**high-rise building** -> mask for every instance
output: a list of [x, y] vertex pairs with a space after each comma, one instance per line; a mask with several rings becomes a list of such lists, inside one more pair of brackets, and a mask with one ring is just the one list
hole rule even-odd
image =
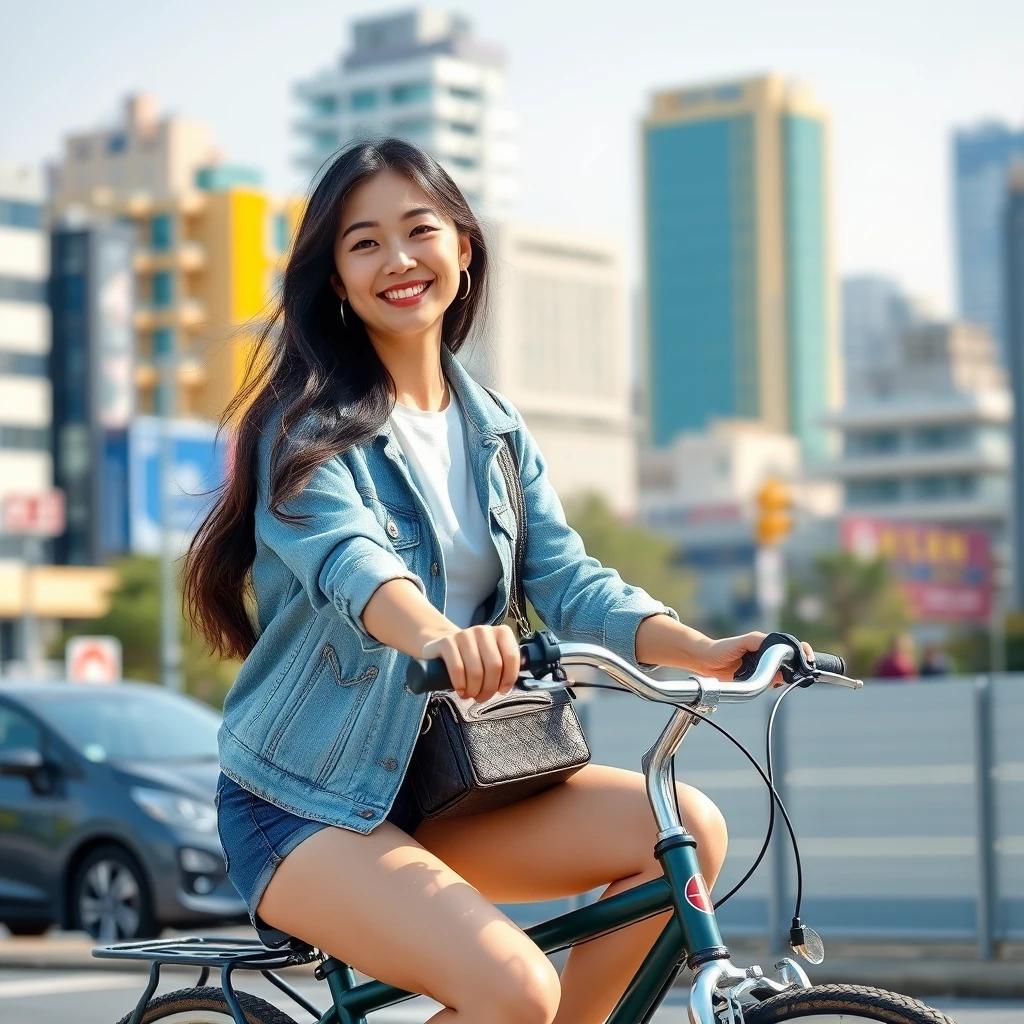
[[[51, 316], [47, 293], [51, 262], [43, 173], [34, 167], [0, 164], [0, 500], [13, 494], [40, 495], [52, 489], [51, 426], [52, 402], [49, 363], [51, 356]], [[62, 620], [96, 617], [107, 607], [112, 574], [101, 569], [49, 565], [52, 541], [45, 539], [29, 544], [23, 534], [5, 535], [0, 525], [0, 674], [26, 671], [33, 662], [42, 661], [44, 648], [57, 636]]]
[[655, 94], [643, 125], [643, 172], [651, 442], [664, 447], [681, 431], [701, 430], [716, 418], [752, 417], [772, 429], [797, 435], [804, 456], [813, 462], [828, 454], [828, 434], [822, 422], [827, 410], [840, 401], [841, 377], [836, 331], [836, 301], [831, 248], [831, 205], [828, 115], [806, 87], [773, 75], [669, 90]]
[[399, 136], [430, 152], [458, 184], [472, 207], [489, 218], [509, 214], [516, 200], [516, 125], [512, 113], [504, 108], [504, 54], [501, 48], [476, 38], [466, 17], [425, 8], [353, 20], [351, 48], [331, 67], [296, 85], [293, 93], [302, 109], [293, 126], [302, 148], [296, 163], [305, 178], [313, 178], [335, 150], [358, 139], [386, 135]]
[[1018, 608], [1024, 608], [1024, 161], [1013, 166], [1010, 176], [1008, 198], [1005, 208], [1004, 250], [1005, 256], [1005, 294], [1007, 298], [1006, 322], [1011, 381], [1014, 398], [1014, 499], [1013, 503], [1014, 589], [1015, 603]]
[[1015, 159], [1024, 159], [1024, 128], [1014, 129], [997, 122], [989, 122], [955, 131], [953, 141], [953, 169], [959, 314], [963, 319], [984, 325], [996, 341], [1000, 357], [1005, 364], [1008, 358], [1005, 319], [1007, 314], [1002, 254], [1002, 229], [1009, 168]]
[[885, 387], [900, 366], [903, 333], [922, 320], [922, 316], [896, 282], [879, 275], [862, 274], [845, 277], [842, 282], [842, 354], [845, 405], [853, 404]]
[[[50, 316], [46, 293], [50, 259], [44, 215], [44, 189], [41, 175], [35, 168], [8, 164], [0, 165], [0, 501], [8, 493], [42, 493], [52, 485], [49, 432], [51, 396], [47, 365], [50, 343]], [[0, 533], [0, 558], [21, 556], [21, 540], [17, 537], [7, 537]]]
[[175, 116], [159, 117], [151, 96], [128, 96], [122, 124], [68, 137], [61, 162], [51, 169], [53, 218], [55, 223], [123, 223], [134, 231], [135, 371], [138, 409], [144, 413], [158, 411], [159, 365], [164, 356], [176, 362], [175, 415], [217, 420], [240, 384], [251, 348], [250, 321], [266, 312], [301, 210], [299, 199], [272, 196], [262, 188], [258, 171], [219, 162], [204, 125]]
[[130, 225], [104, 221], [94, 224], [56, 226], [52, 236], [52, 275], [50, 289], [53, 324], [53, 339], [50, 367], [53, 395], [52, 440], [55, 484], [64, 491], [67, 523], [65, 533], [55, 541], [55, 561], [65, 565], [101, 565], [119, 551], [109, 536], [126, 514], [126, 487], [105, 458], [106, 432], [127, 429], [136, 407], [133, 324], [134, 306], [134, 232]]
[[459, 356], [475, 378], [502, 390], [522, 413], [543, 452], [556, 490], [566, 497], [585, 491], [598, 492], [618, 515], [631, 516], [636, 510], [636, 454], [640, 427], [632, 407], [629, 362], [629, 302], [621, 249], [613, 240], [503, 220], [485, 227], [491, 257], [489, 264], [491, 321], [467, 341]]

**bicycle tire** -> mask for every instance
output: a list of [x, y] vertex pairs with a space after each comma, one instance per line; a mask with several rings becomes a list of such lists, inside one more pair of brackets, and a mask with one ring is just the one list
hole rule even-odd
[[[151, 999], [142, 1017], [142, 1024], [160, 1021], [164, 1024], [236, 1024], [222, 989], [210, 986], [181, 989]], [[248, 1024], [296, 1024], [295, 1020], [264, 999], [245, 992], [234, 990]], [[117, 1024], [127, 1024], [131, 1018], [131, 1010]]]
[[800, 1020], [807, 1024], [908, 1024], [957, 1024], [950, 1017], [909, 996], [867, 986], [835, 985], [822, 985], [804, 989], [795, 989], [773, 996], [754, 1006], [744, 1010], [744, 1024], [780, 1024], [787, 1021]]

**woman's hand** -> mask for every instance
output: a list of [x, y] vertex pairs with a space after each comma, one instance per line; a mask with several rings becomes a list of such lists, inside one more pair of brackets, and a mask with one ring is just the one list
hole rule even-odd
[[425, 643], [420, 654], [421, 659], [441, 657], [445, 663], [455, 691], [459, 696], [471, 698], [481, 703], [498, 693], [506, 694], [512, 689], [521, 667], [521, 658], [519, 644], [515, 634], [509, 626], [503, 624], [497, 626], [479, 625], [453, 631]]
[[[727, 680], [732, 678], [739, 669], [744, 655], [749, 652], [758, 650], [767, 634], [759, 631], [752, 631], [742, 635], [710, 641], [700, 656], [699, 664], [692, 667], [699, 673]], [[802, 646], [809, 661], [813, 661], [814, 655], [812, 648], [807, 642], [802, 642]], [[777, 687], [783, 684], [781, 672], [777, 674], [771, 686]]]

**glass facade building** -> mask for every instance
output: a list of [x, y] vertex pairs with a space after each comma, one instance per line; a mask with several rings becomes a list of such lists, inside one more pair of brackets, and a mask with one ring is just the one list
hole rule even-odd
[[745, 417], [796, 435], [812, 461], [828, 454], [823, 416], [837, 396], [833, 282], [830, 254], [827, 118], [804, 94], [794, 94], [780, 79], [766, 78], [659, 94], [645, 123], [643, 140], [650, 439], [655, 446], [666, 446], [679, 432], [705, 429], [712, 419]]
[[959, 311], [963, 319], [986, 326], [995, 341], [1002, 360], [1006, 365], [1008, 354], [1005, 320], [1007, 314], [1002, 254], [1002, 232], [1009, 170], [1015, 160], [1024, 158], [1024, 128], [1014, 130], [1003, 124], [988, 123], [956, 131], [953, 141], [953, 165], [957, 276]]

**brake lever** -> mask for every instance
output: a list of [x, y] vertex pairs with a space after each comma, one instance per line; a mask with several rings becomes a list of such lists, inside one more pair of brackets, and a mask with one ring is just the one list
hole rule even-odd
[[816, 681], [846, 687], [852, 689], [858, 689], [863, 688], [864, 684], [863, 680], [857, 679], [834, 673], [819, 670], [816, 674]]

